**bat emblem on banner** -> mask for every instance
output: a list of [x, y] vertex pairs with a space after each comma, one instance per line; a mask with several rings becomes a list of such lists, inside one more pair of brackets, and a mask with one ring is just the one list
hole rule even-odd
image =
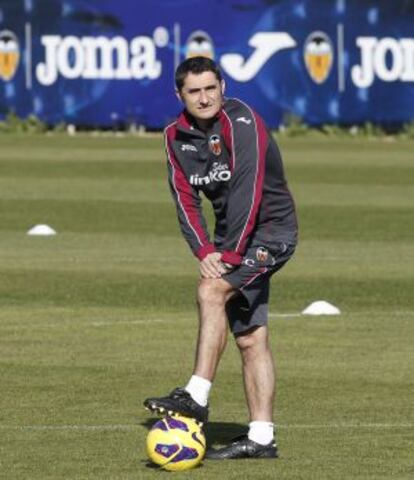
[[319, 32], [313, 32], [306, 40], [304, 48], [304, 57], [307, 70], [314, 82], [321, 85], [329, 76], [333, 63], [333, 58], [334, 56], [332, 42], [326, 34], [318, 31]]
[[18, 40], [16, 36], [13, 32], [6, 30], [0, 31], [0, 78], [5, 81], [11, 80], [14, 76], [16, 72], [19, 63], [20, 57], [20, 51], [19, 44]]

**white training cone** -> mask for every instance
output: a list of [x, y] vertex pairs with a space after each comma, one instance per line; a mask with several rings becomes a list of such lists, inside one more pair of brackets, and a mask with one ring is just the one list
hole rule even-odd
[[56, 231], [54, 229], [47, 225], [43, 224], [38, 224], [40, 225], [36, 225], [30, 229], [27, 233], [28, 235], [43, 236], [49, 236], [56, 235]]
[[303, 315], [339, 315], [340, 311], [337, 307], [323, 300], [319, 300], [321, 301], [316, 301], [312, 303], [306, 308], [302, 312]]

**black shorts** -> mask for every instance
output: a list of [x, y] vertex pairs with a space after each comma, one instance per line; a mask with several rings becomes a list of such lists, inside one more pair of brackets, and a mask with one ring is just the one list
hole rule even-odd
[[247, 331], [253, 327], [267, 324], [268, 318], [269, 284], [271, 276], [283, 267], [293, 254], [296, 246], [280, 242], [273, 251], [261, 246], [252, 246], [248, 248], [242, 261], [241, 265], [236, 268], [227, 274], [223, 275], [222, 278], [231, 284], [239, 293], [228, 301], [226, 309], [230, 327], [233, 334], [237, 334]]

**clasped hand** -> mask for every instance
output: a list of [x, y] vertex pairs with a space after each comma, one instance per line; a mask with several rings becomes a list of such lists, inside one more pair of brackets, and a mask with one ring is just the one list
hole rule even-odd
[[219, 252], [214, 252], [207, 255], [200, 263], [200, 273], [202, 278], [214, 279], [215, 278], [221, 278], [222, 275], [229, 272], [233, 267], [232, 265], [225, 263], [221, 261], [222, 254]]

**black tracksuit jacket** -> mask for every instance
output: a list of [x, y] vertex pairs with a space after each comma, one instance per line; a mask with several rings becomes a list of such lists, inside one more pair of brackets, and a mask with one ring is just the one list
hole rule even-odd
[[[191, 116], [185, 111], [165, 129], [165, 135], [170, 187], [176, 206], [181, 230], [193, 253], [201, 260], [208, 254], [215, 251], [222, 251], [222, 261], [235, 265], [239, 265], [245, 251], [250, 245], [263, 246], [275, 251], [280, 243], [295, 244], [297, 240], [297, 222], [294, 203], [287, 186], [280, 154], [277, 145], [260, 116], [242, 101], [235, 99], [227, 99], [207, 133], [199, 130]], [[200, 191], [211, 201], [216, 219], [214, 241], [210, 240], [205, 219], [202, 213]]]

